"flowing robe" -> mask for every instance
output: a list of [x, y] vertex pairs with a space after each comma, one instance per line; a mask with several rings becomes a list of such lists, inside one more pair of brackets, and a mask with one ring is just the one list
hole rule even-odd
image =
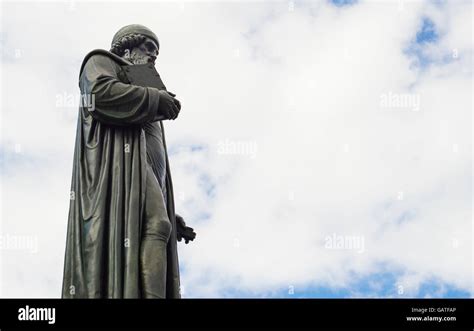
[[[132, 64], [104, 50], [94, 50], [85, 57], [80, 72], [79, 86], [85, 101], [79, 109], [73, 165], [66, 245], [62, 294], [63, 298], [141, 298], [140, 248], [146, 190], [146, 166], [147, 158], [144, 126], [155, 120], [159, 102], [159, 91], [155, 88], [130, 85], [121, 66]], [[166, 298], [180, 298], [176, 225], [172, 184], [162, 122], [154, 122], [160, 125], [166, 158], [165, 197], [168, 216], [172, 226], [172, 232], [167, 247], [167, 265]]]

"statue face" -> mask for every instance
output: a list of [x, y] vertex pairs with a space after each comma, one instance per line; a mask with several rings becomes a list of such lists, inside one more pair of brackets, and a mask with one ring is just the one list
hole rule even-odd
[[141, 64], [152, 63], [154, 64], [157, 57], [159, 53], [159, 49], [157, 44], [150, 38], [146, 38], [144, 42], [137, 47], [133, 48], [131, 51], [127, 49], [122, 57], [130, 61], [134, 64]]

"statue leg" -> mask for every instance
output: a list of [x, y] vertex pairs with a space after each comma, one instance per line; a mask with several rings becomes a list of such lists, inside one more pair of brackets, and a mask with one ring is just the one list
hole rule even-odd
[[168, 218], [167, 212], [160, 186], [150, 166], [147, 165], [147, 182], [145, 208], [145, 216], [140, 256], [142, 281], [142, 297], [147, 298], [166, 298], [166, 293], [167, 252], [167, 245], [171, 232], [172, 226]]

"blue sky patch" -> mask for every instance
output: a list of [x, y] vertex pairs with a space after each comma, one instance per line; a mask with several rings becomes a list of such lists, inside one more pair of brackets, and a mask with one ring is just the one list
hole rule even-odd
[[427, 18], [423, 18], [421, 29], [416, 33], [416, 43], [420, 44], [427, 43], [435, 42], [437, 41], [439, 37], [434, 23], [431, 19]]
[[357, 0], [330, 0], [331, 3], [336, 6], [340, 7], [344, 6], [356, 4]]
[[418, 68], [422, 69], [427, 67], [436, 60], [430, 56], [427, 50], [427, 47], [438, 42], [440, 37], [435, 24], [430, 18], [424, 17], [421, 21], [418, 29], [412, 39], [404, 50], [404, 53], [410, 57], [413, 61], [411, 66], [414, 68]]
[[[402, 270], [381, 270], [381, 272], [362, 277], [347, 285], [339, 288], [331, 287], [327, 284], [303, 286], [290, 284], [279, 289], [263, 291], [252, 291], [235, 288], [227, 288], [223, 291], [219, 293], [219, 297], [228, 298], [293, 298], [297, 299], [302, 298], [422, 298], [426, 297], [439, 298], [467, 298], [471, 297], [470, 291], [458, 288], [450, 284], [444, 283], [437, 279], [428, 279], [420, 285], [416, 293], [405, 293], [404, 287], [399, 287], [398, 279], [403, 276]], [[188, 295], [192, 296], [192, 292], [189, 290]]]

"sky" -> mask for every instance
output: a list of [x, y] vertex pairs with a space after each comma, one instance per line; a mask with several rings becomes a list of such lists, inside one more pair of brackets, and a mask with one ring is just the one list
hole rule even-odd
[[178, 120], [165, 124], [177, 211], [197, 233], [194, 243], [179, 243], [182, 292], [184, 298], [224, 298], [469, 297], [474, 296], [472, 192], [472, 111], [473, 5], [471, 1], [238, 1], [116, 2], [74, 1], [1, 2], [1, 44], [0, 239], [0, 297], [60, 297], [79, 93], [78, 74], [83, 57], [95, 48], [109, 49], [113, 34], [124, 25], [138, 23], [150, 27], [160, 39], [160, 52], [156, 66], [169, 90], [176, 93], [183, 106]]

